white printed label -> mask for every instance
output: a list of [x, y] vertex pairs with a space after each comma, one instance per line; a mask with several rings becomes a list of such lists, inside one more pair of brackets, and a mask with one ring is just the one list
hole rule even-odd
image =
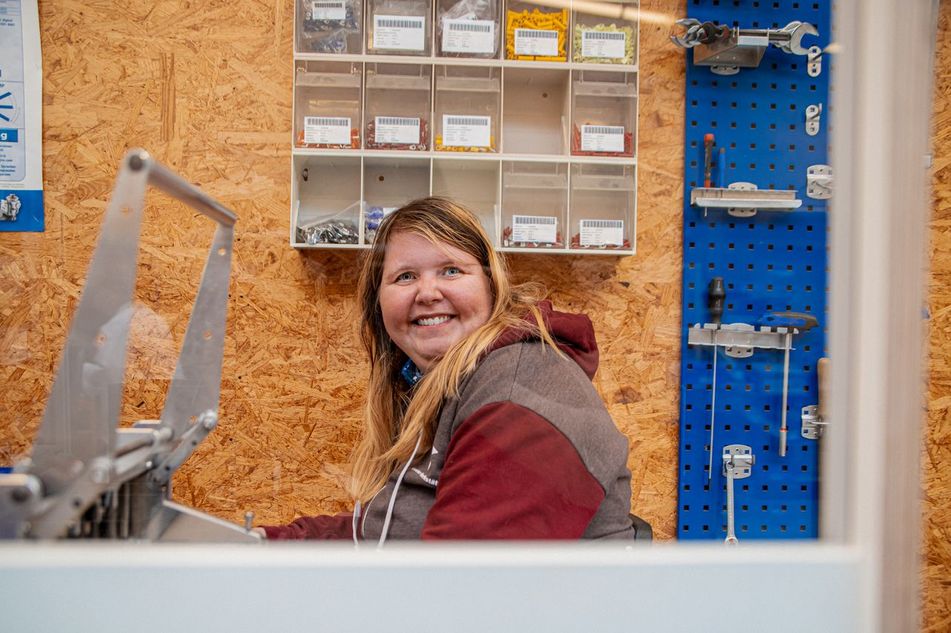
[[442, 48], [444, 52], [465, 53], [476, 53], [491, 54], [495, 52], [495, 22], [487, 20], [452, 19], [443, 19]]
[[423, 51], [425, 47], [425, 17], [419, 16], [374, 15], [373, 48], [380, 49], [418, 51]]
[[306, 116], [304, 120], [304, 144], [337, 145], [351, 146], [351, 119], [338, 117], [316, 117]]
[[624, 239], [623, 234], [623, 226], [624, 224], [622, 220], [592, 220], [582, 219], [580, 222], [580, 245], [584, 247], [611, 246], [623, 246]]
[[624, 153], [624, 126], [599, 126], [583, 125], [581, 131], [581, 147], [582, 151], [591, 152], [603, 152]]
[[541, 243], [555, 243], [557, 239], [557, 217], [513, 215], [512, 238], [513, 242]]
[[342, 21], [346, 20], [346, 9], [345, 0], [314, 0], [312, 3], [312, 19], [317, 20]]
[[624, 59], [626, 52], [627, 34], [623, 32], [593, 31], [582, 31], [582, 56], [592, 58], [617, 59]]
[[485, 116], [475, 116], [443, 115], [443, 146], [450, 147], [490, 147], [490, 140], [491, 117]]
[[408, 145], [420, 143], [420, 118], [395, 117], [375, 117], [374, 126], [375, 143], [402, 144]]
[[518, 29], [518, 27], [515, 31], [515, 53], [519, 55], [558, 56], [558, 32], [553, 30]]

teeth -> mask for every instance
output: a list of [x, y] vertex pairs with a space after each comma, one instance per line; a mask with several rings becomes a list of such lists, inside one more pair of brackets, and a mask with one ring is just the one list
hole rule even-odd
[[424, 318], [417, 319], [417, 324], [424, 326], [431, 326], [440, 324], [446, 322], [451, 318], [448, 316], [436, 316], [438, 317]]

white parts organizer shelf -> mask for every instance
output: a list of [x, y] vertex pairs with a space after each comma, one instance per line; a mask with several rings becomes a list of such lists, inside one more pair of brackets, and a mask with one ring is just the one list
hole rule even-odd
[[297, 248], [368, 249], [382, 216], [413, 199], [430, 195], [451, 197], [476, 212], [498, 248], [510, 252], [631, 255], [635, 252], [638, 83], [638, 2], [576, 2], [547, 0], [547, 4], [494, 0], [321, 0], [296, 0], [295, 33], [291, 245]]

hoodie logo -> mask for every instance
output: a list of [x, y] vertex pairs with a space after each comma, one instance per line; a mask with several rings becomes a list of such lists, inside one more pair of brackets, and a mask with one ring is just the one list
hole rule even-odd
[[436, 487], [438, 484], [438, 480], [429, 477], [425, 474], [418, 468], [411, 468], [423, 481], [432, 486]]

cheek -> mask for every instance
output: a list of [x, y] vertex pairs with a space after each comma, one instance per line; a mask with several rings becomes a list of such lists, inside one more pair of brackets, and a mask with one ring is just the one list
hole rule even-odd
[[476, 303], [477, 307], [476, 311], [482, 323], [486, 322], [491, 315], [493, 307], [492, 291], [488, 280], [484, 279], [480, 285], [479, 297]]
[[399, 293], [394, 293], [392, 290], [380, 291], [379, 298], [379, 304], [385, 328], [392, 338], [393, 331], [401, 322], [405, 321], [406, 311], [401, 304]]

